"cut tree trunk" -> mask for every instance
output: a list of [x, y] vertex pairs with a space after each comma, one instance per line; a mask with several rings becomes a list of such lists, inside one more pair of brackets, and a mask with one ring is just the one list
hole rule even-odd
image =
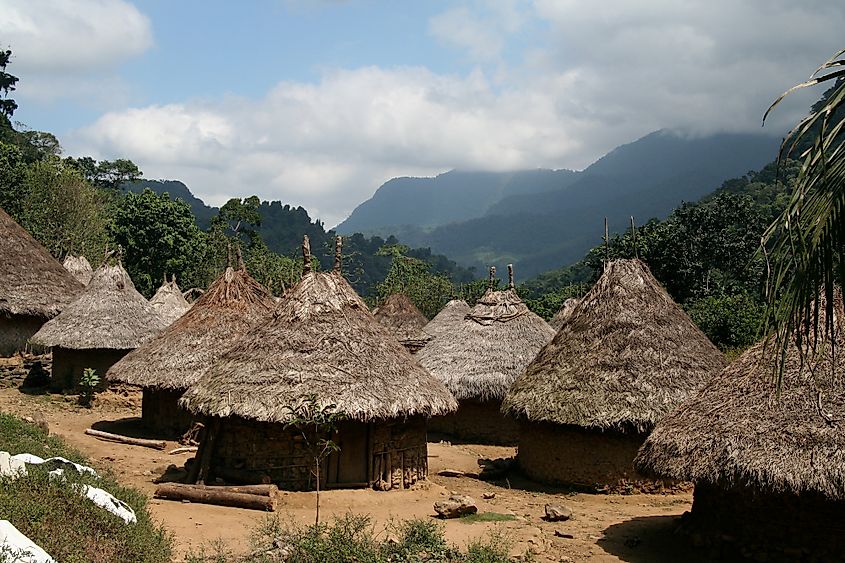
[[216, 487], [200, 487], [193, 485], [189, 485], [168, 483], [159, 485], [154, 494], [155, 498], [179, 501], [189, 501], [195, 503], [209, 504], [265, 511], [274, 511], [273, 497], [260, 494], [253, 494], [225, 491], [218, 491]]
[[279, 490], [277, 486], [273, 484], [245, 485], [204, 485], [199, 484], [195, 485], [183, 485], [189, 487], [199, 490], [207, 490], [223, 492], [229, 492], [240, 493], [264, 496], [273, 496]]
[[166, 441], [144, 439], [128, 437], [88, 428], [83, 432], [87, 434], [102, 440], [152, 448], [154, 449], [163, 450], [166, 448]]

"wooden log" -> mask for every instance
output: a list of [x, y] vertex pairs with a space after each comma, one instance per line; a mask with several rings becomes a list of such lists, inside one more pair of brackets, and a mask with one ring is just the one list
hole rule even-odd
[[272, 497], [263, 495], [214, 490], [214, 487], [202, 488], [188, 485], [168, 483], [159, 485], [154, 494], [155, 498], [179, 501], [188, 501], [196, 503], [208, 504], [266, 511], [274, 511], [274, 505]]
[[184, 484], [180, 486], [186, 489], [205, 490], [248, 494], [272, 497], [279, 490], [277, 486], [273, 484], [245, 485], [220, 485]]
[[175, 455], [184, 453], [188, 453], [197, 452], [198, 448], [197, 446], [189, 446], [187, 447], [179, 447], [172, 450], [167, 453], [170, 455]]
[[102, 440], [152, 448], [154, 449], [163, 450], [166, 448], [166, 441], [133, 438], [96, 430], [89, 428], [84, 431], [84, 433]]

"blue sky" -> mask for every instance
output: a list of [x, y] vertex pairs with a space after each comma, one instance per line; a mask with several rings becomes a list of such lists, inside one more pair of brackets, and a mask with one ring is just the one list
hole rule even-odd
[[[606, 0], [599, 4], [574, 0], [462, 0], [415, 2], [269, 0], [250, 2], [178, 0], [0, 0], [0, 40], [15, 52], [10, 71], [20, 77], [17, 119], [30, 127], [57, 133], [67, 154], [133, 158], [149, 178], [180, 179], [208, 203], [220, 204], [230, 197], [252, 195], [303, 206], [333, 226], [391, 176], [432, 175], [451, 169], [582, 168], [609, 150], [662, 127], [693, 135], [724, 131], [760, 131], [760, 117], [771, 100], [837, 50], [845, 18], [845, 6], [835, 2], [771, 0]], [[813, 95], [794, 98], [775, 115], [770, 131], [778, 135], [805, 110]]]

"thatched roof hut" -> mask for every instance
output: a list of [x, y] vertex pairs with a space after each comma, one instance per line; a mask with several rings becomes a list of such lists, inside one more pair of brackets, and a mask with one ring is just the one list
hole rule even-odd
[[554, 331], [542, 318], [530, 311], [516, 293], [511, 280], [508, 289], [497, 291], [489, 290], [459, 322], [454, 313], [460, 305], [455, 308], [436, 330], [443, 330], [417, 354], [420, 363], [445, 385], [461, 403], [461, 408], [454, 416], [432, 421], [432, 429], [460, 438], [507, 443], [514, 442], [516, 427], [498, 414], [500, 403], [508, 389], [542, 347], [552, 339]]
[[60, 314], [43, 325], [31, 340], [35, 344], [53, 348], [53, 370], [54, 388], [67, 388], [73, 386], [85, 367], [95, 368], [102, 375], [113, 363], [127, 352], [147, 342], [167, 326], [167, 322], [158, 315], [147, 301], [135, 288], [129, 276], [120, 264], [113, 266], [105, 264], [96, 270], [89, 285], [78, 299], [66, 307]]
[[175, 274], [169, 282], [165, 277], [163, 283], [149, 301], [155, 311], [164, 319], [169, 323], [173, 323], [191, 308], [191, 304], [187, 302], [176, 282]]
[[465, 301], [458, 299], [451, 299], [435, 317], [424, 326], [417, 338], [424, 338], [429, 342], [444, 335], [448, 335], [458, 331], [461, 327], [466, 316], [470, 312], [470, 308]]
[[[181, 404], [196, 414], [222, 418], [220, 434], [211, 446], [212, 456], [225, 469], [237, 463], [251, 439], [281, 441], [286, 447], [295, 448], [282, 424], [291, 420], [291, 409], [314, 399], [320, 408], [333, 405], [349, 426], [339, 430], [344, 445], [326, 477], [339, 483], [371, 485], [380, 479], [399, 487], [414, 481], [425, 467], [425, 418], [455, 410], [455, 400], [441, 384], [422, 368], [388, 330], [377, 322], [361, 299], [339, 273], [339, 250], [333, 272], [311, 272], [311, 254], [305, 237], [303, 278], [289, 291], [273, 313], [242, 337], [182, 396]], [[280, 449], [249, 459], [245, 470], [267, 473], [272, 480], [286, 486], [302, 486], [307, 475], [293, 474], [290, 466], [301, 453], [284, 451]], [[397, 429], [407, 428], [395, 436], [397, 449], [391, 464], [404, 455], [408, 473], [397, 482], [385, 479], [387, 468], [378, 460], [388, 445], [391, 425], [398, 424]], [[402, 440], [411, 442], [399, 449]]]
[[[643, 446], [636, 460], [637, 469], [645, 473], [695, 482], [696, 488], [692, 513], [694, 524], [719, 529], [735, 535], [760, 536], [751, 540], [777, 545], [796, 539], [804, 541], [799, 548], [830, 544], [832, 536], [840, 539], [837, 549], [845, 551], [845, 433], [845, 372], [843, 307], [839, 300], [837, 310], [835, 347], [828, 341], [818, 343], [814, 352], [806, 340], [801, 348], [793, 342], [786, 351], [781, 388], [776, 385], [775, 360], [780, 351], [773, 342], [762, 341], [745, 352], [698, 393], [661, 420]], [[790, 534], [783, 534], [783, 514], [790, 514]], [[714, 512], [724, 515], [716, 519]]]
[[40, 328], [44, 321], [55, 316], [84, 290], [83, 286], [73, 278], [49, 252], [6, 213], [0, 208], [0, 307], [0, 356], [9, 355], [24, 348], [28, 339]]
[[387, 297], [384, 302], [373, 311], [375, 319], [393, 333], [398, 340], [410, 351], [414, 353], [424, 346], [429, 338], [422, 338], [421, 330], [429, 321], [406, 295], [402, 293], [394, 293]]
[[68, 254], [65, 258], [62, 265], [77, 281], [83, 285], [87, 286], [91, 279], [93, 274], [93, 269], [85, 256], [76, 256]]
[[[580, 484], [590, 481], [598, 483], [637, 479], [632, 466], [633, 457], [645, 436], [661, 418], [697, 391], [726, 365], [725, 358], [672, 299], [640, 260], [617, 260], [609, 263], [601, 277], [575, 308], [555, 337], [537, 356], [511, 388], [502, 406], [503, 412], [527, 424], [519, 454], [522, 467], [536, 478]], [[536, 468], [550, 452], [558, 452], [571, 461], [554, 464], [556, 474], [546, 474]], [[608, 460], [601, 463], [603, 474], [591, 474], [590, 451], [598, 451], [599, 444], [606, 445]], [[585, 443], [586, 452], [573, 452], [570, 447], [577, 443]], [[559, 442], [562, 449], [548, 447], [551, 439]]]
[[554, 330], [559, 330], [572, 313], [579, 302], [579, 299], [573, 298], [568, 298], [563, 304], [556, 314], [553, 317], [549, 323]]
[[142, 409], [144, 420], [151, 426], [163, 429], [184, 426], [187, 421], [176, 404], [184, 390], [196, 382], [214, 362], [230, 347], [232, 343], [270, 313], [275, 304], [267, 290], [251, 277], [244, 267], [234, 269], [229, 267], [203, 294], [184, 315], [147, 343], [129, 353], [109, 369], [106, 376], [109, 380], [141, 386], [144, 390]]

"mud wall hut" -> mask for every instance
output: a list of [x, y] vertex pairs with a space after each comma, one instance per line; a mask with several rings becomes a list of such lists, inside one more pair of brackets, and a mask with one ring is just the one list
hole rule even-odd
[[518, 427], [513, 420], [500, 413], [501, 402], [510, 386], [541, 349], [554, 335], [554, 330], [541, 318], [529, 310], [513, 289], [512, 274], [509, 287], [501, 291], [488, 290], [473, 308], [461, 318], [453, 318], [451, 326], [429, 342], [417, 355], [421, 364], [446, 386], [459, 402], [459, 410], [455, 413], [433, 418], [429, 427], [431, 431], [459, 439], [509, 445], [518, 441]]
[[334, 272], [312, 272], [307, 236], [304, 245], [304, 272], [301, 281], [291, 288], [275, 311], [240, 339], [185, 393], [180, 403], [197, 415], [206, 416], [207, 426], [190, 479], [206, 480], [218, 477], [234, 482], [272, 481], [287, 489], [313, 489], [307, 445], [302, 437], [307, 430], [290, 424], [299, 408], [329, 409], [343, 418], [335, 433], [327, 436], [341, 447], [326, 460], [321, 474], [321, 487], [372, 487], [384, 490], [408, 487], [427, 474], [426, 418], [454, 410], [457, 405], [445, 387], [419, 366], [412, 355], [373, 317], [368, 308], [340, 274], [339, 252]]
[[185, 299], [177, 283], [174, 275], [170, 281], [165, 278], [162, 284], [150, 300], [150, 303], [157, 314], [170, 324], [174, 322], [178, 319], [191, 308], [191, 304]]
[[105, 374], [109, 367], [129, 351], [148, 341], [166, 326], [166, 322], [155, 312], [147, 301], [135, 288], [129, 276], [122, 266], [103, 264], [94, 274], [90, 283], [79, 298], [65, 308], [60, 314], [43, 325], [31, 339], [34, 344], [53, 348], [52, 387], [56, 391], [76, 389], [85, 368], [93, 368], [102, 378], [101, 386], [105, 386]]
[[241, 263], [237, 269], [230, 267], [210, 286], [185, 314], [148, 342], [130, 352], [110, 368], [106, 374], [107, 379], [143, 387], [142, 418], [148, 427], [166, 434], [184, 433], [190, 426], [193, 418], [191, 414], [177, 405], [185, 390], [199, 379], [217, 358], [231, 346], [236, 339], [244, 334], [273, 309], [275, 303], [267, 290], [252, 278]]
[[391, 331], [395, 336], [411, 353], [415, 353], [424, 346], [427, 340], [421, 332], [428, 322], [428, 320], [405, 294], [395, 293], [387, 297], [383, 303], [374, 310], [373, 314], [377, 321]]
[[621, 492], [658, 490], [676, 484], [650, 479], [636, 472], [633, 463], [636, 452], [656, 423], [720, 372], [726, 363], [725, 358], [680, 308], [639, 260], [617, 260], [609, 263], [600, 279], [574, 309], [552, 341], [544, 347], [510, 389], [503, 403], [503, 411], [521, 424], [518, 460], [521, 468], [528, 476], [539, 481], [576, 486], [590, 491]]
[[745, 352], [697, 394], [660, 421], [641, 449], [635, 464], [641, 472], [659, 477], [692, 481], [695, 485], [693, 506], [683, 527], [727, 560], [743, 549], [753, 549], [753, 556], [782, 561], [842, 559], [845, 549], [845, 422], [845, 360], [841, 351], [845, 343], [842, 318], [845, 311], [838, 301], [835, 343], [806, 338], [800, 347], [793, 339], [786, 350], [781, 386], [777, 389], [775, 360], [780, 348], [774, 341], [760, 342]]
[[0, 208], [0, 307], [0, 356], [10, 356], [25, 349], [28, 341], [46, 321], [58, 315], [61, 310], [82, 293], [84, 287], [73, 278], [49, 252], [6, 213]]

